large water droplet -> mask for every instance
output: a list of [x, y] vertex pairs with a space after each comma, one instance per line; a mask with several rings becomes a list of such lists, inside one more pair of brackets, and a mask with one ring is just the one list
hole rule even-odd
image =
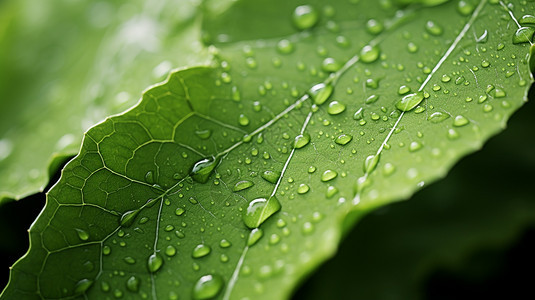
[[297, 193], [299, 194], [303, 194], [307, 193], [310, 189], [308, 185], [306, 184], [300, 184], [298, 188], [297, 189]]
[[292, 20], [294, 25], [297, 29], [302, 30], [310, 29], [318, 23], [319, 19], [319, 14], [317, 10], [313, 7], [309, 5], [303, 5], [295, 8], [292, 16]]
[[454, 126], [459, 127], [466, 125], [469, 123], [469, 120], [463, 116], [461, 115], [459, 115], [455, 117], [453, 124]]
[[309, 143], [311, 138], [309, 134], [307, 133], [303, 133], [305, 134], [300, 134], [295, 137], [294, 143], [294, 147], [297, 149], [303, 148], [305, 146]]
[[233, 189], [235, 192], [244, 190], [253, 186], [255, 184], [251, 181], [247, 180], [243, 180], [236, 183]]
[[206, 183], [217, 165], [219, 161], [213, 157], [211, 158], [206, 158], [199, 161], [194, 165], [191, 172], [190, 173], [190, 177], [191, 175], [192, 179], [200, 183]]
[[281, 209], [281, 204], [275, 196], [272, 196], [268, 198], [258, 198], [251, 201], [244, 210], [243, 213], [242, 218], [246, 226], [250, 228], [257, 228], [266, 220], [272, 215]]
[[535, 16], [531, 15], [523, 15], [519, 21], [519, 23], [522, 25], [535, 25]]
[[210, 275], [205, 275], [198, 279], [194, 286], [192, 295], [194, 299], [200, 300], [211, 299], [217, 296], [224, 286], [224, 282], [222, 277], [218, 275], [214, 274], [208, 274]]
[[533, 36], [535, 32], [535, 28], [531, 27], [520, 27], [515, 33], [512, 40], [514, 45], [515, 44], [524, 43], [529, 43], [532, 39]]
[[193, 249], [192, 253], [192, 257], [195, 258], [200, 258], [206, 256], [211, 252], [211, 248], [207, 245], [203, 244], [199, 244]]
[[147, 265], [149, 272], [154, 273], [158, 271], [162, 266], [163, 264], [163, 260], [162, 256], [158, 253], [154, 253], [149, 256], [147, 261]]
[[360, 61], [364, 62], [365, 63], [370, 63], [374, 62], [379, 58], [380, 50], [378, 46], [376, 45], [373, 46], [369, 45], [365, 45], [360, 52]]
[[415, 108], [424, 98], [424, 94], [420, 91], [421, 92], [413, 93], [409, 94], [405, 96], [400, 100], [396, 103], [396, 108], [397, 108], [402, 111], [409, 111]]
[[322, 70], [325, 72], [329, 73], [333, 73], [339, 70], [342, 66], [339, 62], [334, 59], [335, 58], [327, 57], [329, 58], [325, 58], [322, 63]]
[[332, 94], [334, 89], [332, 85], [328, 84], [321, 83], [315, 85], [310, 89], [308, 93], [313, 100], [315, 104], [320, 105], [324, 103]]
[[80, 240], [85, 241], [87, 241], [89, 238], [89, 232], [88, 234], [85, 230], [76, 228], [77, 229], [75, 229]]
[[262, 173], [261, 177], [267, 181], [271, 183], [276, 183], [281, 175], [280, 173], [275, 171], [269, 170], [267, 170]]

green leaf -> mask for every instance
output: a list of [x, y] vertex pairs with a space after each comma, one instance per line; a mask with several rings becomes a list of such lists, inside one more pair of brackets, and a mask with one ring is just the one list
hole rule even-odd
[[175, 7], [175, 1], [117, 1], [107, 2], [57, 0], [44, 2], [11, 0], [1, 2], [0, 23], [0, 93], [3, 99], [0, 103], [0, 202], [9, 199], [18, 199], [43, 189], [62, 161], [76, 154], [80, 144], [79, 136], [89, 128], [109, 115], [123, 111], [137, 101], [142, 90], [154, 82], [164, 79], [172, 68], [201, 63], [207, 60], [207, 53], [196, 39], [199, 33], [196, 15], [198, 8], [184, 0], [179, 11]]
[[[488, 137], [503, 129], [509, 115], [523, 103], [532, 80], [528, 64], [529, 43], [513, 44], [518, 18], [535, 8], [533, 3], [504, 5], [483, 0], [467, 8], [453, 1], [434, 7], [409, 6], [402, 10], [387, 3], [337, 1], [324, 6], [320, 0], [303, 9], [296, 1], [238, 1], [227, 10], [205, 17], [203, 39], [215, 42], [215, 61], [219, 66], [193, 68], [173, 73], [166, 82], [147, 91], [139, 105], [88, 130], [80, 154], [64, 168], [60, 182], [49, 192], [47, 206], [30, 230], [31, 246], [29, 253], [15, 264], [3, 298], [26, 297], [60, 298], [65, 297], [111, 298], [115, 297], [257, 299], [287, 298], [298, 282], [335, 252], [342, 233], [373, 208], [406, 198], [426, 184], [443, 176], [460, 157], [479, 148]], [[409, 93], [423, 93], [423, 100], [406, 99], [402, 112], [395, 105]], [[248, 214], [251, 200], [266, 199], [256, 207]]]

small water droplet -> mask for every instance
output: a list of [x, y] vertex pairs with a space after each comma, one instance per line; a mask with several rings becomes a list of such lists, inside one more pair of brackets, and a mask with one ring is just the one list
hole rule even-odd
[[276, 183], [281, 175], [280, 172], [269, 170], [267, 170], [262, 173], [261, 177], [267, 181], [274, 184], [275, 183]]
[[451, 139], [457, 139], [459, 136], [458, 132], [454, 129], [449, 129], [447, 133], [448, 138]]
[[445, 83], [446, 83], [450, 81], [451, 81], [451, 77], [445, 74], [443, 76], [442, 74], [441, 81]]
[[136, 210], [128, 211], [126, 212], [121, 216], [120, 223], [121, 226], [128, 227], [132, 225], [137, 215], [139, 214], [140, 210], [138, 209]]
[[206, 129], [204, 130], [196, 130], [195, 133], [199, 138], [205, 140], [209, 138], [211, 136], [212, 132], [210, 129]]
[[353, 116], [353, 119], [357, 120], [361, 120], [363, 117], [363, 108], [359, 108], [355, 113]]
[[79, 229], [77, 228], [75, 229], [80, 240], [85, 241], [87, 241], [89, 238], [89, 233], [82, 229]]
[[92, 285], [93, 284], [93, 280], [87, 279], [82, 279], [76, 283], [74, 290], [74, 293], [78, 295], [81, 294], [85, 293]]
[[305, 30], [309, 29], [313, 27], [318, 23], [319, 19], [319, 14], [317, 10], [313, 7], [309, 5], [303, 5], [296, 7], [293, 13], [292, 18], [293, 23], [295, 27], [299, 30]]
[[211, 247], [210, 247], [207, 245], [203, 244], [199, 244], [193, 249], [192, 253], [192, 257], [195, 258], [200, 258], [208, 255], [211, 251]]
[[311, 138], [309, 134], [307, 133], [303, 133], [305, 134], [300, 134], [295, 137], [294, 142], [294, 147], [297, 149], [303, 148], [305, 146], [309, 143]]
[[238, 120], [239, 124], [242, 126], [246, 126], [248, 125], [250, 121], [249, 121], [248, 117], [243, 114], [240, 114]]
[[345, 145], [349, 143], [352, 139], [353, 137], [351, 135], [347, 134], [341, 134], [335, 139], [335, 143], [339, 144], [340, 145]]
[[413, 93], [409, 94], [405, 96], [400, 100], [396, 103], [396, 108], [400, 109], [399, 110], [407, 112], [415, 108], [424, 98], [424, 94], [420, 91], [421, 92]]
[[102, 251], [103, 254], [105, 255], [109, 255], [111, 253], [111, 249], [110, 247], [106, 245], [107, 246], [103, 246]]
[[324, 72], [331, 73], [337, 72], [342, 66], [342, 64], [341, 64], [333, 58], [329, 57], [327, 58], [325, 58], [322, 63], [322, 69]]
[[395, 166], [393, 164], [389, 163], [385, 163], [383, 167], [383, 171], [386, 176], [388, 176], [392, 174], [395, 170]]
[[370, 63], [374, 62], [379, 58], [380, 50], [378, 46], [376, 45], [373, 46], [369, 45], [365, 45], [360, 52], [360, 61], [364, 62], [365, 63]]
[[227, 248], [231, 246], [231, 244], [228, 240], [224, 239], [223, 238], [220, 242], [220, 244], [219, 244], [221, 248]]
[[268, 198], [259, 198], [255, 199], [248, 203], [247, 207], [243, 211], [242, 219], [247, 227], [252, 228], [257, 228], [266, 220], [272, 215], [281, 209], [281, 205], [279, 201], [275, 196], [272, 196]]
[[436, 36], [441, 35], [443, 32], [443, 30], [439, 25], [432, 21], [427, 21], [425, 25], [425, 30], [429, 33]]
[[411, 88], [405, 85], [403, 85], [399, 87], [398, 92], [399, 95], [403, 95], [409, 93], [411, 89], [409, 89]]
[[123, 259], [127, 264], [135, 264], [136, 260], [133, 258], [129, 256], [128, 256]]
[[370, 95], [367, 99], [366, 97], [365, 104], [371, 104], [376, 102], [379, 98], [379, 96], [374, 94]]
[[467, 125], [469, 122], [469, 120], [463, 116], [461, 115], [459, 115], [455, 117], [453, 124], [454, 126], [459, 127]]
[[308, 173], [314, 173], [316, 171], [316, 167], [314, 166], [310, 166], [308, 170]]
[[321, 83], [315, 85], [310, 89], [308, 93], [312, 99], [313, 99], [315, 104], [320, 105], [324, 103], [331, 95], [332, 94], [334, 89], [332, 85], [328, 84]]
[[235, 192], [241, 191], [251, 187], [255, 184], [251, 181], [247, 180], [243, 180], [238, 182], [237, 182], [234, 187], [233, 190]]
[[163, 259], [161, 255], [159, 253], [155, 252], [149, 256], [147, 261], [147, 265], [149, 272], [154, 273], [156, 272], [162, 267], [163, 263]]
[[372, 172], [376, 167], [379, 161], [380, 155], [369, 155], [366, 159], [364, 163], [364, 172], [368, 174]]
[[326, 196], [328, 198], [332, 198], [333, 196], [339, 192], [338, 188], [337, 188], [333, 186], [329, 186], [327, 189]]
[[375, 19], [369, 19], [366, 23], [366, 30], [371, 34], [376, 35], [380, 33], [384, 30], [384, 25], [379, 21]]
[[457, 10], [461, 15], [466, 16], [470, 15], [473, 11], [475, 8], [475, 6], [471, 3], [469, 1], [459, 0], [457, 6]]
[[178, 216], [181, 216], [183, 213], [184, 215], [185, 209], [180, 207], [175, 210], [175, 214]]
[[305, 234], [311, 234], [314, 230], [314, 225], [310, 222], [304, 222], [302, 226], [302, 232]]
[[148, 171], [145, 175], [145, 181], [150, 184], [153, 184], [154, 182], [153, 173], [152, 171]]
[[327, 170], [322, 174], [321, 179], [321, 181], [326, 182], [332, 180], [337, 177], [338, 173], [335, 171], [331, 170]]
[[281, 39], [277, 44], [277, 49], [279, 53], [284, 54], [288, 54], [293, 52], [294, 48], [294, 47], [293, 43], [286, 39]]
[[214, 274], [208, 274], [210, 275], [205, 275], [199, 278], [196, 282], [193, 288], [193, 292], [192, 293], [193, 299], [200, 300], [211, 299], [217, 296], [224, 286], [224, 282], [222, 277], [218, 275]]
[[172, 245], [168, 245], [165, 250], [165, 254], [170, 257], [174, 256], [176, 253], [176, 248]]
[[414, 152], [420, 150], [423, 146], [422, 144], [416, 141], [412, 142], [411, 142], [409, 146], [409, 150], [410, 152]]

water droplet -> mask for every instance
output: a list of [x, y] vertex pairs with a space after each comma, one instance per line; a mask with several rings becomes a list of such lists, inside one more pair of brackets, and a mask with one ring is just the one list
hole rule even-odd
[[351, 135], [347, 134], [341, 134], [335, 139], [335, 143], [339, 144], [340, 145], [345, 145], [349, 143], [352, 139], [353, 137]]
[[206, 129], [204, 130], [196, 130], [195, 133], [199, 138], [205, 140], [209, 138], [211, 136], [212, 132], [210, 129]]
[[[375, 102], [379, 99], [379, 96], [374, 94], [372, 95], [371, 95], [365, 100], [365, 104], [371, 104]], [[361, 109], [363, 108], [359, 109], [359, 110], [363, 110]]]
[[366, 23], [366, 30], [371, 34], [376, 35], [380, 33], [384, 30], [384, 26], [380, 21], [373, 19], [369, 19]]
[[120, 225], [126, 227], [128, 227], [132, 225], [137, 215], [139, 214], [140, 210], [138, 209], [139, 210], [134, 210], [125, 212], [121, 217], [120, 221]]
[[451, 77], [445, 74], [443, 76], [442, 74], [441, 81], [445, 83], [446, 83], [450, 81], [451, 81]]
[[369, 45], [365, 45], [360, 52], [360, 60], [365, 63], [370, 63], [374, 62], [379, 58], [380, 50], [378, 46], [376, 45], [373, 46]]
[[107, 246], [103, 246], [102, 251], [103, 254], [105, 255], [109, 255], [111, 253], [111, 249], [110, 247], [106, 245]]
[[126, 285], [127, 289], [133, 292], [137, 292], [139, 291], [140, 283], [141, 283], [139, 279], [135, 276], [132, 276], [127, 280]]
[[337, 177], [338, 173], [335, 171], [331, 170], [327, 170], [322, 174], [321, 179], [321, 181], [326, 182], [332, 180]]
[[316, 171], [316, 167], [314, 166], [310, 166], [308, 170], [308, 173], [314, 173]]
[[342, 113], [344, 110], [345, 112], [346, 107], [345, 105], [337, 101], [332, 101], [331, 103], [330, 101], [327, 111], [330, 115], [336, 115]]
[[359, 108], [355, 113], [353, 117], [353, 119], [357, 120], [361, 120], [363, 117], [363, 108]]
[[396, 108], [400, 109], [399, 110], [407, 112], [415, 108], [424, 98], [424, 94], [420, 91], [421, 92], [413, 93], [409, 94], [403, 97], [401, 100], [396, 103]]
[[272, 196], [267, 199], [265, 198], [258, 198], [251, 201], [244, 210], [243, 213], [242, 218], [246, 226], [250, 228], [257, 228], [266, 220], [272, 215], [281, 209], [281, 204], [275, 196]]
[[127, 264], [135, 264], [136, 260], [133, 258], [129, 256], [128, 256], [123, 259]]
[[306, 184], [300, 184], [298, 188], [297, 189], [297, 193], [299, 194], [303, 194], [307, 193], [310, 189], [308, 185]]
[[443, 33], [443, 29], [437, 24], [432, 21], [427, 21], [425, 25], [425, 30], [429, 33], [436, 36], [440, 35]]
[[277, 50], [282, 54], [288, 54], [294, 51], [294, 45], [290, 41], [286, 39], [281, 39], [277, 44]]
[[82, 279], [76, 283], [74, 290], [74, 293], [78, 295], [81, 294], [85, 293], [92, 285], [93, 284], [93, 280], [87, 279]]
[[203, 244], [199, 244], [193, 249], [192, 253], [192, 257], [195, 258], [200, 258], [206, 256], [211, 253], [211, 248], [207, 245]]
[[458, 132], [454, 129], [449, 129], [447, 135], [449, 139], [457, 139], [459, 136]]
[[198, 279], [195, 284], [193, 288], [193, 294], [192, 292], [193, 299], [200, 300], [211, 299], [217, 296], [224, 286], [224, 282], [222, 277], [218, 275], [214, 274], [208, 274], [210, 275], [205, 275]]
[[145, 175], [145, 181], [150, 184], [153, 184], [154, 182], [153, 173], [152, 171], [148, 171]]
[[303, 133], [305, 134], [300, 134], [295, 137], [294, 142], [294, 147], [297, 149], [303, 148], [305, 146], [309, 143], [311, 138], [309, 134], [307, 133]]
[[399, 87], [398, 92], [399, 95], [403, 95], [409, 93], [410, 91], [410, 87], [406, 86], [407, 85], [403, 85]]
[[243, 114], [240, 114], [238, 120], [239, 124], [242, 126], [247, 126], [249, 124], [249, 120], [248, 117]]
[[267, 170], [262, 173], [261, 177], [267, 181], [271, 183], [276, 183], [281, 175], [280, 173], [275, 171], [269, 170]]
[[535, 16], [531, 15], [523, 15], [519, 21], [519, 23], [522, 25], [534, 25], [535, 23]]
[[160, 254], [155, 252], [148, 257], [147, 264], [149, 272], [153, 273], [157, 272], [162, 266], [163, 264], [163, 259], [161, 255]]
[[296, 7], [293, 13], [292, 20], [295, 27], [299, 30], [303, 30], [310, 29], [318, 23], [319, 19], [319, 14], [317, 10], [313, 7], [309, 5], [303, 5]]
[[177, 216], [181, 216], [183, 213], [184, 215], [185, 209], [179, 207], [179, 209], [178, 207], [175, 211], [175, 213]]
[[176, 248], [174, 246], [170, 245], [168, 245], [165, 250], [165, 254], [170, 257], [174, 256], [176, 253]]
[[414, 43], [412, 42], [410, 42], [407, 44], [407, 48], [410, 53], [414, 53], [418, 51], [419, 47]]
[[224, 239], [223, 238], [220, 242], [220, 244], [219, 244], [221, 248], [227, 248], [231, 246], [231, 244], [228, 240]]
[[383, 171], [386, 176], [388, 176], [392, 174], [395, 170], [395, 166], [393, 164], [389, 163], [385, 163], [383, 167]]
[[101, 284], [101, 289], [103, 292], [107, 292], [109, 291], [111, 287], [110, 287], [109, 283], [105, 282], [106, 281], [102, 281]]
[[529, 43], [532, 39], [533, 36], [535, 32], [535, 28], [531, 27], [520, 27], [515, 33], [512, 40], [514, 45], [515, 44], [524, 43]]
[[217, 165], [218, 165], [219, 161], [213, 157], [211, 158], [206, 158], [199, 161], [194, 165], [190, 174], [190, 175], [194, 181], [201, 183], [206, 183]]
[[241, 191], [251, 187], [255, 184], [251, 181], [247, 180], [243, 180], [238, 182], [237, 182], [234, 187], [233, 190], [235, 192]]
[[379, 161], [380, 155], [369, 155], [366, 159], [364, 163], [364, 172], [368, 174], [372, 172], [376, 167]]
[[87, 241], [89, 239], [89, 235], [85, 230], [76, 228], [77, 229], [75, 229], [80, 240], [85, 241]]
[[453, 124], [454, 126], [459, 127], [466, 125], [469, 123], [469, 120], [463, 116], [461, 115], [459, 115], [455, 117]]
[[259, 228], [256, 228], [252, 229], [249, 235], [247, 242], [247, 244], [249, 247], [254, 245], [255, 244], [262, 238], [263, 234], [263, 230]]
[[304, 222], [302, 226], [302, 232], [305, 234], [311, 234], [314, 230], [314, 225], [310, 222]]
[[413, 143], [412, 141], [410, 145], [409, 146], [409, 150], [410, 152], [414, 152], [419, 150], [424, 146], [420, 143], [415, 141]]
[[334, 89], [332, 85], [328, 84], [321, 83], [315, 85], [310, 89], [308, 93], [312, 99], [313, 99], [315, 104], [320, 105], [324, 103], [331, 95]]
[[330, 58], [325, 58], [322, 63], [322, 70], [325, 72], [329, 73], [333, 73], [339, 70], [342, 66], [340, 63], [333, 58], [329, 57]]
[[439, 123], [443, 121], [448, 118], [449, 118], [449, 115], [445, 113], [439, 112], [433, 112], [428, 118], [429, 121], [433, 123]]
[[329, 186], [327, 189], [326, 196], [327, 198], [331, 198], [336, 194], [337, 194], [339, 190], [335, 187], [333, 186]]
[[457, 10], [461, 15], [466, 16], [470, 15], [473, 11], [475, 8], [475, 6], [471, 3], [468, 1], [460, 0], [459, 2], [458, 0]]

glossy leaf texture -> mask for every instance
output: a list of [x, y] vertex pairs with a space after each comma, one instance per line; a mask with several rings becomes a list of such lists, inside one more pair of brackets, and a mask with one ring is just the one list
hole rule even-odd
[[178, 8], [175, 1], [73, 1], [57, 0], [44, 2], [24, 0], [11, 0], [0, 3], [0, 92], [2, 96], [0, 103], [0, 202], [10, 199], [18, 199], [43, 189], [48, 183], [48, 179], [66, 159], [76, 154], [80, 146], [80, 138], [84, 131], [107, 116], [123, 111], [135, 103], [144, 88], [155, 82], [165, 79], [171, 69], [188, 65], [195, 65], [207, 61], [208, 56], [202, 45], [197, 40], [198, 32], [197, 5], [183, 0]]
[[46, 208], [30, 230], [31, 246], [28, 254], [13, 266], [12, 277], [2, 297], [51, 298], [67, 297], [105, 299], [114, 297], [223, 299], [276, 299], [289, 297], [296, 284], [322, 262], [334, 254], [343, 232], [369, 211], [384, 204], [404, 199], [426, 184], [441, 177], [462, 155], [477, 150], [488, 137], [503, 129], [507, 118], [525, 101], [528, 88], [533, 82], [529, 69], [530, 36], [525, 42], [513, 44], [513, 36], [522, 25], [517, 21], [535, 10], [534, 3], [522, 1], [507, 3], [485, 0], [477, 2], [453, 1], [435, 6], [409, 6], [402, 8], [388, 2], [354, 1], [311, 1], [305, 6], [295, 1], [239, 1], [221, 13], [205, 16], [203, 40], [213, 45], [215, 67], [190, 68], [171, 74], [167, 81], [148, 90], [135, 108], [110, 118], [86, 132], [80, 154], [64, 168], [61, 179], [49, 193]]

